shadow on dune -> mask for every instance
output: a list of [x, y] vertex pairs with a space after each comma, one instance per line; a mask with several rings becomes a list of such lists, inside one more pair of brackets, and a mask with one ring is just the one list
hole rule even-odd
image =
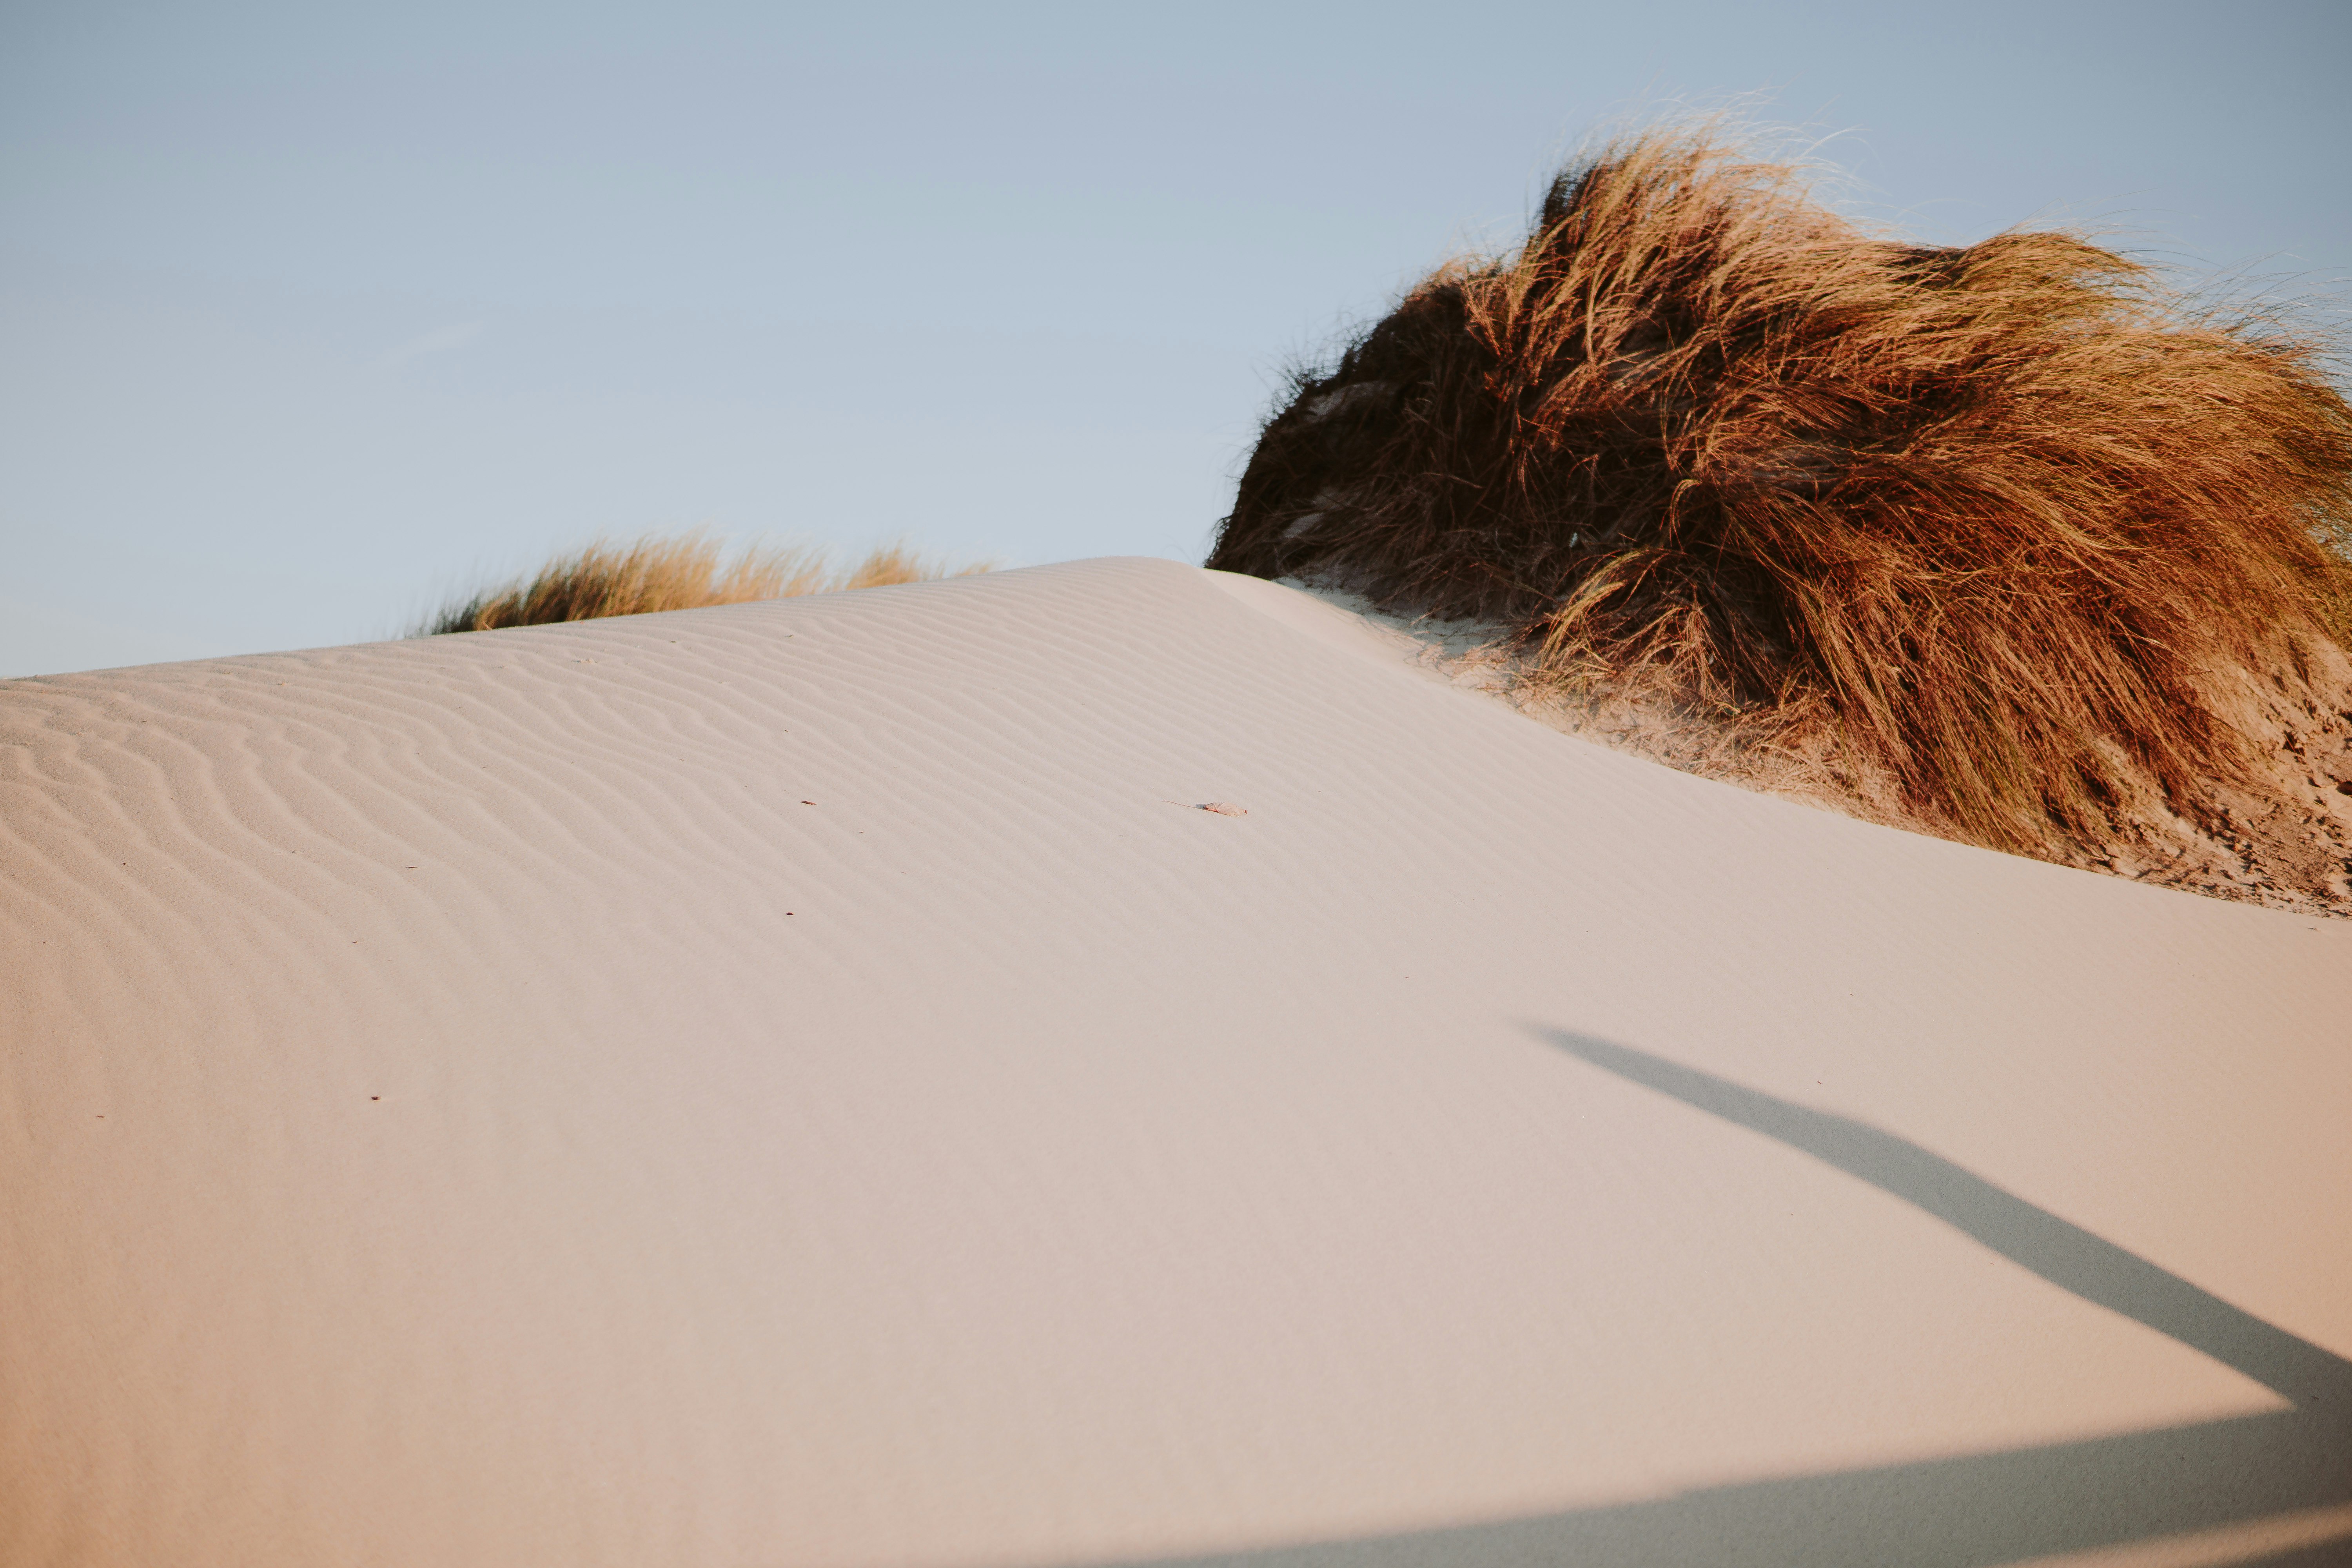
[[[1591, 1064], [1788, 1144], [1901, 1198], [2053, 1283], [2151, 1327], [2265, 1384], [2293, 1403], [2294, 1410], [2004, 1452], [1700, 1489], [1664, 1500], [1436, 1530], [1150, 1562], [1155, 1568], [1636, 1568], [1714, 1564], [1764, 1568], [1973, 1568], [2242, 1523], [2352, 1501], [2352, 1364], [1906, 1141], [1861, 1122], [1806, 1108], [1621, 1045], [1556, 1031], [1538, 1031], [1544, 1041]], [[2239, 1568], [2313, 1568], [2352, 1562], [2352, 1540], [2240, 1558]]]
[[1541, 1037], [1570, 1055], [1730, 1121], [1772, 1137], [1915, 1205], [2053, 1283], [2155, 1329], [2273, 1388], [2305, 1411], [2342, 1420], [2352, 1415], [2352, 1363], [2273, 1325], [1910, 1142], [1859, 1121], [1806, 1108], [1629, 1047], [1583, 1037], [1547, 1031]]

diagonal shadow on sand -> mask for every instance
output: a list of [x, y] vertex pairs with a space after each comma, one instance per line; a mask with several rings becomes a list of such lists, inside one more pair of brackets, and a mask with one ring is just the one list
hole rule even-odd
[[[1972, 1568], [2235, 1524], [2352, 1500], [2352, 1364], [1903, 1139], [1853, 1120], [1809, 1109], [1620, 1044], [1543, 1029], [1545, 1042], [1595, 1066], [1780, 1141], [1900, 1197], [2055, 1284], [2166, 1333], [2277, 1390], [2295, 1409], [2078, 1442], [1701, 1489], [1662, 1500], [1486, 1523], [1224, 1553], [1150, 1560], [1154, 1568]], [[2245, 1559], [2242, 1568], [2310, 1568], [2352, 1561], [2352, 1540]]]
[[1916, 1206], [2048, 1280], [2089, 1300], [2138, 1321], [2264, 1384], [2301, 1407], [2321, 1414], [2352, 1415], [2352, 1363], [2307, 1342], [1908, 1142], [1862, 1122], [1803, 1107], [1635, 1049], [1584, 1037], [1548, 1032], [1545, 1038], [1569, 1054], [1808, 1153]]

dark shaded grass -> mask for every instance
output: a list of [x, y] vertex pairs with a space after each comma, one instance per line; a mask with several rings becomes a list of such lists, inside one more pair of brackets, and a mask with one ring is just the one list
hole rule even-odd
[[1263, 432], [1208, 564], [1267, 576], [1300, 574], [1356, 588], [1388, 610], [1503, 621], [1551, 679], [1639, 687], [1720, 714], [1812, 726], [1855, 763], [1895, 781], [1911, 807], [1981, 843], [2032, 850], [2063, 831], [2096, 836], [2104, 815], [2152, 783], [2179, 809], [2192, 809], [2202, 781], [2241, 777], [2261, 741], [2241, 731], [2249, 675], [2293, 689], [2315, 639], [2345, 640], [2352, 590], [2352, 410], [2323, 373], [2322, 344], [2260, 314], [2199, 307], [2140, 265], [2067, 233], [2013, 231], [1958, 249], [1880, 237], [1816, 203], [1801, 164], [1757, 157], [1711, 125], [1633, 135], [1559, 175], [1517, 253], [1452, 263], [1426, 279], [1322, 372], [1304, 374]]

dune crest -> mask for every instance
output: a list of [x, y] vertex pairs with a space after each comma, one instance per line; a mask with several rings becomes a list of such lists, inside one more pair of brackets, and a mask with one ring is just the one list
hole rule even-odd
[[1923, 1539], [1980, 1564], [2202, 1539], [2344, 1539], [2352, 1321], [2352, 927], [2174, 893], [1876, 826], [1613, 754], [1445, 685], [1381, 629], [1278, 585], [1157, 561], [1097, 561], [847, 595], [0, 684], [0, 940], [11, 1002], [0, 1157], [0, 1537], [26, 1563], [981, 1568], [1181, 1561], [1275, 1568], [1579, 1562], [1893, 1563]]

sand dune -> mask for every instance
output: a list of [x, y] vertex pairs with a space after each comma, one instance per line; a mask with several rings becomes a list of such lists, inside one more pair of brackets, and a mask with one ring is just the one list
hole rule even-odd
[[0, 929], [9, 992], [0, 1314], [0, 1537], [22, 1563], [1035, 1565], [1171, 1560], [1273, 1564], [2209, 1563], [2352, 1539], [2352, 929], [1895, 833], [1613, 755], [1433, 679], [1352, 616], [1278, 586], [1151, 561], [1102, 561], [845, 595], [0, 685]]

